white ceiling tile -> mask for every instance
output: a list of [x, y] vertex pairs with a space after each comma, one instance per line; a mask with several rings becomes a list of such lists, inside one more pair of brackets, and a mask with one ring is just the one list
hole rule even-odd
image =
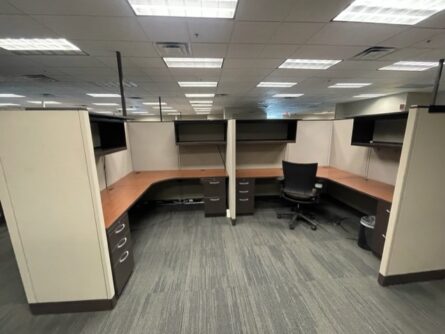
[[88, 54], [94, 56], [107, 56], [111, 57], [116, 55], [116, 51], [121, 51], [122, 56], [135, 57], [155, 57], [159, 56], [155, 48], [151, 42], [136, 42], [114, 41], [94, 41], [76, 40], [72, 40], [72, 42]]
[[343, 46], [321, 45], [305, 45], [297, 49], [297, 50], [291, 57], [293, 58], [308, 59], [314, 58], [312, 59], [347, 59], [352, 57], [363, 51], [366, 48], [359, 46]]
[[[89, 56], [45, 56], [39, 56], [25, 56], [30, 59], [47, 67], [105, 67], [106, 65], [100, 61], [93, 57]], [[116, 59], [115, 62], [116, 65]]]
[[280, 21], [284, 20], [293, 6], [296, 0], [240, 0], [238, 6], [236, 14], [236, 20], [261, 21]]
[[232, 58], [255, 58], [259, 56], [263, 50], [265, 46], [264, 44], [241, 44], [231, 43], [228, 50], [227, 57]]
[[322, 0], [298, 0], [294, 1], [295, 5], [290, 11], [288, 17], [287, 15], [286, 21], [307, 22], [329, 22], [351, 3], [351, 0], [328, 0], [330, 1]]
[[127, 59], [137, 66], [143, 69], [150, 68], [166, 68], [166, 66], [163, 60], [159, 57], [155, 58], [136, 57], [132, 57]]
[[193, 57], [205, 57], [203, 58], [209, 57], [224, 58], [226, 55], [228, 44], [220, 43], [222, 44], [210, 43], [192, 43], [191, 45], [192, 53]]
[[189, 19], [188, 22], [189, 39], [194, 43], [225, 43], [230, 41], [230, 39], [233, 27], [233, 21], [229, 20], [202, 19], [201, 19]]
[[4, 14], [2, 15], [9, 14], [21, 14], [22, 12], [15, 7], [10, 4], [5, 0], [0, 0], [0, 13]]
[[[334, 69], [337, 71], [346, 70], [376, 70], [384, 66], [386, 66], [391, 64], [394, 62], [388, 61], [366, 61], [350, 60], [348, 61], [344, 61], [335, 65]], [[358, 81], [360, 81], [358, 77]]]
[[267, 44], [261, 52], [260, 55], [263, 58], [281, 58], [285, 59], [290, 57], [299, 47], [299, 46], [287, 44]]
[[[96, 57], [97, 60], [101, 62], [103, 66], [107, 66], [118, 69], [117, 68], [117, 60], [116, 56], [112, 56], [108, 57]], [[131, 59], [133, 58], [126, 57], [122, 57], [122, 65], [125, 72], [129, 71], [128, 70], [128, 69], [137, 67], [137, 66]]]
[[413, 48], [402, 48], [404, 49], [397, 50], [379, 59], [381, 61], [407, 61], [417, 59], [417, 57], [427, 52], [428, 50], [429, 49]]
[[445, 27], [445, 11], [438, 13], [427, 19], [418, 23], [416, 26], [419, 27], [438, 28], [440, 28], [444, 29]]
[[444, 30], [439, 29], [415, 28], [410, 28], [378, 44], [381, 46], [389, 46], [398, 48], [402, 48], [409, 47], [419, 42], [428, 40], [435, 37], [432, 37], [439, 34]]
[[427, 40], [414, 44], [413, 47], [420, 48], [434, 48], [438, 49], [445, 48], [445, 31], [435, 35]]
[[74, 0], [40, 0], [36, 1], [32, 0], [12, 0], [15, 7], [16, 7], [28, 14], [59, 15], [86, 15], [109, 16], [132, 16], [134, 15], [130, 7], [126, 1], [116, 0]]
[[333, 22], [325, 25], [323, 29], [307, 42], [310, 44], [340, 45], [373, 46], [403, 31], [406, 27], [378, 24], [374, 24]]
[[37, 22], [28, 16], [18, 15], [10, 15], [6, 16], [1, 16], [0, 23], [0, 38], [49, 38], [58, 37], [55, 33], [43, 25]]
[[275, 32], [279, 26], [279, 23], [273, 22], [236, 22], [235, 25], [232, 36], [232, 43], [264, 43], [270, 41]]
[[145, 41], [146, 37], [136, 18], [120, 17], [67, 16], [32, 16], [37, 20], [59, 34], [68, 39], [91, 40], [108, 40], [131, 41]]
[[224, 69], [233, 69], [237, 68], [242, 69], [254, 68], [265, 69], [274, 69], [278, 67], [282, 63], [282, 59], [255, 59], [235, 58], [229, 58], [224, 61]]
[[157, 42], [188, 42], [189, 40], [188, 28], [186, 19], [181, 18], [159, 17], [139, 17], [137, 19], [145, 32], [150, 41]]
[[417, 55], [410, 58], [410, 60], [419, 61], [437, 61], [444, 58], [445, 56], [445, 47], [442, 49], [437, 49], [429, 50], [425, 52], [418, 54]]
[[300, 44], [304, 43], [308, 40], [323, 28], [324, 24], [322, 23], [282, 23], [278, 28], [273, 36], [273, 43], [293, 43]]

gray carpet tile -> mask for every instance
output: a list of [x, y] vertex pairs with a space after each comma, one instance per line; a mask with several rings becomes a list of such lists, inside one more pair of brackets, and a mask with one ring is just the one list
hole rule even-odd
[[[89, 313], [33, 316], [29, 312], [6, 228], [0, 225], [0, 333], [167, 333], [199, 334], [264, 333], [404, 333], [445, 333], [445, 281], [439, 281], [382, 288], [377, 283], [379, 260], [370, 253], [357, 247], [356, 240], [359, 217], [354, 212], [332, 203], [324, 203], [314, 214], [320, 224], [318, 231], [313, 231], [303, 224], [298, 225], [294, 231], [287, 229], [287, 220], [277, 220], [276, 213], [287, 209], [273, 201], [259, 201], [255, 215], [238, 217], [237, 226], [231, 226], [225, 217], [204, 218], [202, 208], [179, 208], [168, 206], [134, 211], [131, 217], [132, 236], [134, 244], [135, 270], [115, 309], [111, 311]], [[344, 218], [341, 227], [331, 223], [339, 218]]]

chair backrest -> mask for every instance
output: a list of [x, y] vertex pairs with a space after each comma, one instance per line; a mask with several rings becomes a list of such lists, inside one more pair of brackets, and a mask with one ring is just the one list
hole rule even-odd
[[300, 192], [311, 192], [315, 186], [318, 163], [308, 163], [304, 164], [287, 162], [288, 161], [283, 161], [282, 164], [283, 168], [284, 180], [284, 189], [289, 191]]

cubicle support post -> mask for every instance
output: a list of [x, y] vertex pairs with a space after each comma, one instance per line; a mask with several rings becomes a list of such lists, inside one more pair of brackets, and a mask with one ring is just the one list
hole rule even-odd
[[118, 69], [119, 81], [120, 93], [121, 97], [122, 113], [125, 118], [127, 115], [126, 104], [124, 91], [123, 80], [123, 75], [122, 64], [121, 53], [118, 51], [116, 51], [117, 65]]

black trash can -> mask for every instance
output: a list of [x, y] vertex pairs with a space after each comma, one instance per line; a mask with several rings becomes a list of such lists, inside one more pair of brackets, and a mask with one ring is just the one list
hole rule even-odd
[[357, 243], [359, 247], [366, 250], [370, 250], [369, 242], [371, 241], [372, 236], [375, 225], [375, 216], [363, 216], [360, 221], [360, 225], [358, 237], [358, 241]]

